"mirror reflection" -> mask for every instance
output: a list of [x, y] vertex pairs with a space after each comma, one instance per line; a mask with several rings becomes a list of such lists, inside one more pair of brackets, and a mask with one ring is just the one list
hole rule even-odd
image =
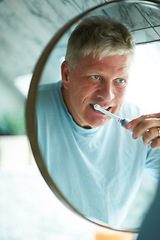
[[[83, 19], [65, 34], [51, 55], [43, 72], [39, 88], [36, 109], [37, 117], [36, 122], [38, 141], [43, 158], [49, 173], [55, 183], [66, 199], [79, 211], [88, 218], [97, 222], [104, 223], [118, 229], [133, 229], [138, 228], [154, 196], [159, 177], [160, 159], [160, 115], [157, 103], [157, 94], [150, 95], [152, 87], [156, 92], [158, 71], [156, 57], [159, 61], [158, 51], [160, 51], [159, 36], [153, 36], [151, 24], [144, 18], [148, 25], [136, 39], [139, 29], [133, 33], [130, 28], [131, 20], [135, 19], [135, 13], [143, 9], [151, 11], [151, 6], [136, 4], [123, 5], [119, 3], [118, 7], [109, 7], [88, 16]], [[139, 197], [139, 193], [145, 181], [148, 183], [143, 195], [143, 207], [137, 216], [132, 216], [129, 224], [126, 216], [131, 216], [134, 203]], [[107, 111], [129, 121], [123, 129], [117, 121], [94, 109], [94, 104], [98, 104]], [[125, 9], [130, 13], [126, 22], [113, 16], [118, 12], [122, 18]], [[145, 39], [140, 37], [142, 44], [145, 40], [146, 45], [138, 45], [139, 38], [142, 34]], [[156, 14], [159, 9], [154, 8]], [[137, 21], [137, 26], [142, 24]], [[53, 69], [55, 62], [57, 66]]]

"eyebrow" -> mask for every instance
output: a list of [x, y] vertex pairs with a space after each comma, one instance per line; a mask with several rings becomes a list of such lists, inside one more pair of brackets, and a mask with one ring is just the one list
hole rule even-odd
[[[91, 64], [93, 65], [88, 65], [85, 69], [83, 73], [83, 76], [89, 75], [87, 76], [95, 75], [99, 75], [103, 77], [103, 76], [107, 74], [107, 71], [105, 70], [101, 70], [97, 68], [96, 69], [96, 64]], [[122, 71], [125, 73], [118, 75], [121, 76], [119, 75], [124, 76], [120, 78], [128, 78], [129, 74], [129, 70], [130, 68], [129, 66], [125, 66], [123, 67], [117, 68], [117, 71]]]

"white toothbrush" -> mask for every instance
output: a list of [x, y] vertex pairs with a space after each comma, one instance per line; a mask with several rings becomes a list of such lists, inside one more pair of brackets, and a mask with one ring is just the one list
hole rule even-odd
[[130, 120], [123, 118], [125, 119], [123, 119], [118, 116], [113, 114], [108, 111], [107, 111], [99, 105], [98, 104], [94, 104], [93, 106], [95, 110], [97, 110], [107, 115], [117, 121], [121, 124], [121, 126], [125, 128], [125, 126]]

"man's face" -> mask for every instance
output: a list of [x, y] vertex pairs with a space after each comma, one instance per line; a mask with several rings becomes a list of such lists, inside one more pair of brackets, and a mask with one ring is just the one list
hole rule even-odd
[[77, 124], [82, 127], [87, 128], [92, 128], [102, 126], [107, 123], [111, 118], [96, 110], [93, 107], [94, 104], [98, 104], [102, 107], [114, 114], [116, 114], [120, 109], [123, 103], [127, 85], [128, 81], [129, 68], [132, 60], [131, 54], [126, 54], [124, 55], [117, 55], [104, 57], [103, 59], [99, 60], [99, 58], [94, 58], [90, 55], [80, 60], [76, 65], [74, 69], [69, 66], [67, 62], [63, 62], [62, 67], [62, 78], [63, 82], [62, 93], [65, 103], [70, 113]]

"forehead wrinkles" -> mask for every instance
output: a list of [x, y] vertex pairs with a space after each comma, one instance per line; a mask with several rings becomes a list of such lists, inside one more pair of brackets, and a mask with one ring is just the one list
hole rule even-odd
[[128, 75], [130, 67], [130, 65], [126, 64], [123, 66], [119, 66], [119, 63], [117, 67], [116, 64], [109, 64], [103, 63], [101, 64], [86, 64], [86, 72], [91, 73], [96, 72], [94, 73], [104, 74], [108, 73], [117, 74], [124, 75]]
[[131, 63], [130, 58], [126, 58], [122, 56], [120, 56], [120, 58], [116, 56], [116, 58], [113, 58], [113, 56], [107, 57], [108, 58], [104, 57], [104, 58], [100, 60], [91, 56], [87, 56], [79, 61], [76, 67], [77, 70], [80, 71], [87, 73], [91, 72], [104, 72], [104, 73], [108, 70], [116, 72], [127, 73], [129, 72], [130, 67]]
[[125, 60], [127, 61], [123, 61], [125, 62], [120, 64], [122, 65], [115, 67], [115, 71], [120, 72], [124, 74], [127, 74], [128, 76], [131, 67], [131, 63], [130, 59]]
[[127, 74], [128, 75], [130, 67], [130, 66], [127, 65], [127, 66], [122, 67], [117, 69], [117, 72], [122, 72], [120, 73]]

